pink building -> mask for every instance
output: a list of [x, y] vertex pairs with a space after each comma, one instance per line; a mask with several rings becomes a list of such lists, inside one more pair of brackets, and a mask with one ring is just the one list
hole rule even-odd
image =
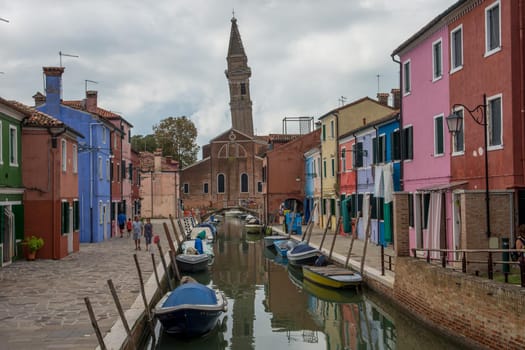
[[451, 189], [455, 186], [450, 181], [450, 138], [445, 119], [450, 113], [449, 92], [449, 37], [448, 26], [441, 21], [433, 21], [395, 49], [392, 56], [399, 58], [401, 71], [402, 110], [401, 114], [402, 134], [402, 172], [403, 190], [409, 193], [410, 213], [409, 236], [411, 248], [433, 248], [452, 249], [456, 247], [451, 232]]

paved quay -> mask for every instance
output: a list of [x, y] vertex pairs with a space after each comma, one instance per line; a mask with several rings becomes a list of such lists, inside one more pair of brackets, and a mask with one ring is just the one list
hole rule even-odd
[[[151, 252], [155, 254], [156, 264], [160, 263], [159, 255], [156, 247], [150, 252], [145, 251], [145, 243], [142, 239], [142, 251], [135, 251], [134, 242], [125, 231], [124, 238], [114, 237], [106, 241], [92, 244], [84, 243], [80, 245], [80, 251], [60, 260], [37, 260], [32, 262], [20, 260], [0, 269], [0, 350], [53, 349], [95, 349], [98, 344], [84, 301], [84, 297], [89, 297], [101, 331], [104, 336], [119, 318], [118, 313], [107, 283], [108, 278], [112, 280], [124, 310], [130, 308], [140, 294], [140, 285], [133, 254], [137, 253], [144, 281], [152, 275], [153, 271]], [[168, 248], [161, 220], [152, 220], [154, 227], [154, 233], [160, 236], [163, 250], [167, 252]]]

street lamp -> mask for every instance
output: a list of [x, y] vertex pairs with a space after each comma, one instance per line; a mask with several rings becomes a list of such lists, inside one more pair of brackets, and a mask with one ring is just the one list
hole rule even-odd
[[477, 106], [472, 109], [470, 109], [465, 105], [457, 103], [452, 106], [452, 113], [446, 118], [447, 126], [453, 137], [460, 132], [463, 124], [463, 116], [455, 110], [459, 107], [461, 107], [468, 112], [468, 113], [476, 123], [484, 127], [484, 144], [485, 178], [485, 198], [486, 220], [486, 233], [487, 237], [491, 237], [490, 224], [490, 215], [489, 192], [488, 167], [488, 154], [487, 150], [488, 144], [488, 130], [487, 107], [487, 103], [486, 94], [483, 94], [483, 104]]

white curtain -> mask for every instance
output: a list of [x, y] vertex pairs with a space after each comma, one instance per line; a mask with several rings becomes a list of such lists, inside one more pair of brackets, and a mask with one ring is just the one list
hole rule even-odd
[[389, 203], [393, 201], [393, 191], [394, 193], [393, 184], [393, 165], [392, 163], [388, 163], [383, 166], [384, 196], [384, 202], [385, 204]]
[[[442, 193], [438, 191], [436, 192], [432, 192], [430, 196], [429, 214], [428, 223], [428, 233], [426, 239], [425, 246], [430, 249], [440, 249], [440, 238], [442, 210]], [[432, 258], [436, 259], [440, 258], [440, 252], [432, 252], [431, 255]]]
[[375, 172], [374, 181], [374, 196], [377, 197], [384, 197], [383, 173], [383, 166], [381, 165], [376, 165], [374, 168]]
[[362, 210], [363, 213], [362, 217], [363, 221], [362, 219], [363, 224], [362, 225], [363, 229], [362, 233], [363, 231], [362, 237], [357, 237], [361, 239], [366, 239], [366, 232], [368, 220], [370, 213], [370, 195], [369, 193], [365, 193], [363, 197]]

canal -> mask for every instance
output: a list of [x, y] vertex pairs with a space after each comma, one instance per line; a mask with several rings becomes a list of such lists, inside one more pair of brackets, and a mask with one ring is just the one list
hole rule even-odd
[[447, 349], [466, 349], [465, 344], [458, 344], [445, 336], [430, 329], [392, 305], [379, 295], [368, 290], [360, 291], [341, 291], [323, 288], [303, 280], [300, 271], [287, 266], [287, 262], [275, 256], [274, 252], [265, 248], [262, 236], [243, 233], [242, 220], [227, 217], [218, 227], [218, 237], [214, 244], [215, 260], [209, 272], [193, 275], [200, 282], [222, 290], [228, 298], [228, 311], [221, 317], [218, 325], [210, 334], [198, 339], [181, 339], [165, 334], [160, 334], [157, 349], [266, 349], [323, 349], [332, 350], [355, 349], [424, 349], [428, 350]]

